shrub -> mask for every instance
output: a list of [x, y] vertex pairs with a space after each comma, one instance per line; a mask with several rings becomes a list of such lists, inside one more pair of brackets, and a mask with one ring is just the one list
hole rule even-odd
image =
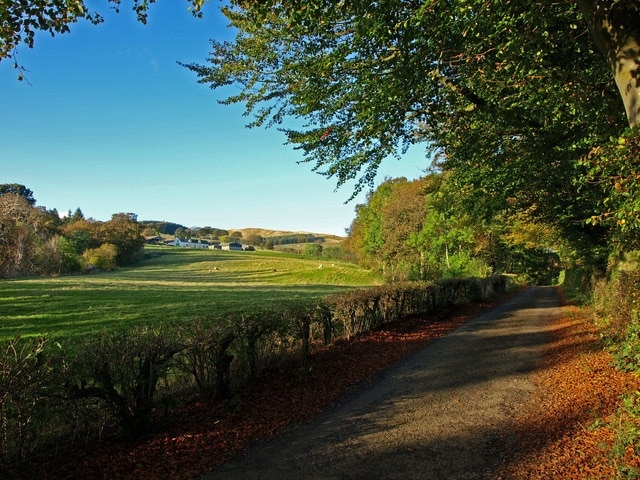
[[100, 247], [86, 250], [83, 254], [83, 258], [87, 265], [87, 266], [91, 265], [100, 270], [112, 270], [116, 268], [117, 264], [118, 249], [115, 245], [108, 243], [104, 243]]
[[3, 345], [0, 354], [0, 466], [14, 460], [25, 459], [35, 448], [41, 438], [39, 434], [45, 422], [46, 412], [45, 394], [47, 387], [48, 363], [45, 354], [46, 339], [42, 338], [35, 340], [25, 340], [17, 337]]
[[407, 315], [424, 315], [451, 305], [488, 300], [505, 293], [507, 287], [506, 278], [502, 276], [495, 276], [482, 280], [473, 278], [463, 279], [445, 279], [435, 283], [419, 282], [406, 282], [386, 285], [381, 287], [351, 291], [327, 297], [327, 304], [331, 312], [334, 329], [338, 335], [348, 338], [386, 323], [398, 320]]
[[259, 372], [274, 359], [277, 354], [277, 350], [286, 350], [283, 340], [287, 338], [286, 332], [287, 328], [286, 322], [283, 318], [281, 309], [273, 307], [252, 308], [238, 312], [232, 321], [235, 341], [233, 343], [238, 360], [237, 369], [239, 379], [251, 381], [256, 378]]
[[69, 240], [62, 236], [56, 236], [57, 248], [61, 256], [61, 266], [63, 272], [75, 272], [81, 270], [81, 265], [79, 257], [73, 244]]
[[333, 335], [333, 315], [331, 310], [325, 298], [316, 304], [316, 309], [314, 313], [315, 318], [317, 323], [322, 326], [322, 337], [324, 345], [328, 345], [331, 343]]
[[[640, 372], [640, 261], [638, 252], [627, 253], [615, 266], [608, 280], [601, 279], [595, 283], [592, 300], [597, 322], [602, 329], [603, 336], [620, 370]], [[635, 392], [624, 395], [614, 429], [616, 433], [612, 450], [617, 468], [618, 478], [637, 478], [640, 473], [638, 462], [640, 451], [638, 447], [640, 436], [640, 393]]]
[[184, 348], [176, 358], [177, 368], [191, 376], [198, 390], [200, 396], [205, 399], [222, 399], [228, 395], [229, 389], [230, 364], [234, 357], [229, 354], [229, 349], [236, 336], [227, 322], [220, 319], [204, 319], [196, 318], [188, 325], [181, 328], [181, 336]]
[[403, 289], [404, 293], [403, 303], [404, 305], [400, 315], [413, 315], [429, 313], [436, 309], [436, 297], [437, 289], [436, 285], [430, 282], [413, 282], [405, 284]]
[[115, 416], [124, 432], [130, 436], [134, 436], [146, 425], [153, 406], [158, 381], [166, 375], [172, 359], [183, 347], [180, 341], [167, 330], [148, 327], [136, 327], [125, 331], [106, 332], [86, 340], [77, 353], [69, 373], [68, 386], [72, 398], [97, 398], [106, 404]]
[[490, 277], [483, 278], [478, 281], [479, 292], [477, 300], [482, 301], [487, 301], [492, 300], [502, 295], [512, 288], [513, 290], [513, 285], [510, 285], [510, 282], [506, 276], [492, 276]]
[[625, 394], [622, 398], [622, 403], [618, 411], [618, 420], [614, 426], [615, 436], [612, 451], [616, 460], [617, 478], [624, 479], [636, 479], [640, 478], [640, 465], [638, 461], [640, 458], [640, 392], [637, 391]]
[[322, 255], [323, 249], [322, 245], [315, 243], [306, 243], [303, 248], [303, 254], [305, 255], [314, 256], [318, 257]]
[[331, 313], [325, 301], [311, 300], [297, 300], [288, 302], [282, 306], [282, 316], [287, 325], [287, 330], [294, 339], [300, 342], [300, 350], [303, 358], [309, 357], [311, 345], [315, 338], [320, 337], [325, 344], [330, 343], [332, 337], [331, 326]]
[[387, 323], [399, 320], [406, 311], [408, 298], [412, 288], [411, 284], [391, 284], [380, 287], [380, 302], [379, 304], [381, 317], [383, 322]]
[[336, 335], [347, 339], [365, 331], [380, 323], [378, 320], [379, 316], [378, 306], [380, 297], [376, 289], [361, 289], [334, 295], [327, 297], [327, 302], [332, 312], [333, 323]]
[[619, 270], [614, 273], [608, 282], [603, 280], [599, 282], [594, 290], [594, 308], [598, 321], [603, 329], [604, 337], [608, 343], [613, 355], [617, 362], [618, 367], [624, 370], [640, 370], [640, 271], [630, 270]]

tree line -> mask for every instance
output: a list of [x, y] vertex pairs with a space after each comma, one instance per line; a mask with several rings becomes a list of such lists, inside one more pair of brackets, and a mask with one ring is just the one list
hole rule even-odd
[[[319, 256], [323, 253], [322, 246], [315, 242], [322, 239], [312, 234], [292, 234], [267, 237], [253, 234], [243, 238], [242, 232], [215, 228], [209, 226], [188, 228], [176, 223], [161, 221], [139, 221], [134, 213], [115, 213], [109, 221], [103, 222], [85, 217], [80, 208], [61, 217], [56, 209], [49, 210], [43, 206], [37, 206], [32, 190], [20, 184], [0, 184], [0, 277], [13, 277], [23, 275], [54, 275], [95, 269], [108, 270], [121, 266], [131, 264], [142, 255], [146, 235], [161, 235], [184, 236], [191, 238], [206, 238], [223, 241], [240, 241], [271, 250], [277, 245], [286, 245], [304, 243], [309, 246], [303, 253]], [[338, 258], [342, 253], [328, 248], [326, 258]]]
[[568, 267], [571, 260], [568, 247], [557, 230], [538, 222], [530, 215], [520, 213], [504, 214], [491, 221], [474, 216], [465, 204], [469, 192], [459, 188], [453, 176], [447, 173], [433, 173], [422, 178], [410, 181], [404, 178], [388, 179], [368, 195], [366, 203], [358, 205], [344, 248], [355, 256], [360, 264], [377, 271], [390, 281], [413, 280], [434, 280], [442, 278], [512, 274], [518, 276], [523, 284], [548, 284], [557, 281], [561, 269]]
[[13, 277], [21, 275], [45, 275], [68, 273], [89, 269], [109, 270], [121, 265], [130, 264], [138, 258], [144, 243], [141, 226], [137, 221], [137, 215], [130, 213], [115, 213], [109, 221], [103, 222], [85, 218], [80, 208], [62, 219], [56, 209], [49, 210], [42, 206], [36, 206], [36, 201], [31, 190], [20, 184], [2, 184], [0, 188], [0, 277]]

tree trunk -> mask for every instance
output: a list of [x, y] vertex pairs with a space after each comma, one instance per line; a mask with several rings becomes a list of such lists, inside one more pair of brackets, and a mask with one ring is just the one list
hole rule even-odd
[[640, 81], [639, 77], [640, 73], [640, 44], [636, 38], [630, 38], [625, 47], [625, 51], [630, 52], [635, 52], [634, 56], [628, 55], [623, 55], [619, 58], [617, 71], [613, 74], [624, 103], [630, 128], [640, 125]]
[[449, 268], [450, 268], [449, 253], [448, 249], [448, 245], [446, 243], [445, 246], [445, 253], [446, 267]]
[[615, 81], [620, 93], [626, 112], [630, 127], [640, 126], [640, 3], [636, 0], [578, 0], [578, 4], [585, 18], [595, 44], [608, 61]]

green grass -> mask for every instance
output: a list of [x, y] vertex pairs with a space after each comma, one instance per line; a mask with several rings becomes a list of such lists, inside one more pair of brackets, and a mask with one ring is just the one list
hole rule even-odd
[[25, 337], [42, 335], [66, 337], [137, 324], [183, 321], [198, 316], [215, 315], [245, 306], [259, 305], [284, 299], [319, 297], [348, 288], [375, 285], [377, 280], [370, 272], [354, 265], [337, 261], [326, 261], [272, 252], [227, 252], [206, 250], [202, 251], [161, 247], [147, 249], [152, 257], [131, 268], [124, 268], [109, 272], [87, 275], [0, 280], [0, 340], [14, 337], [18, 334]]

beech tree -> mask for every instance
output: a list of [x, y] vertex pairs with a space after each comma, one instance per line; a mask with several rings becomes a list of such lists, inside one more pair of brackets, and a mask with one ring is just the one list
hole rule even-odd
[[637, 0], [577, 0], [583, 14], [595, 44], [607, 60], [624, 104], [629, 124], [632, 128], [640, 124], [640, 4]]
[[[494, 55], [490, 50], [473, 51], [475, 33], [483, 33], [486, 39], [504, 37], [509, 40], [501, 46], [525, 46], [528, 35], [542, 32], [552, 36], [545, 13], [551, 10], [570, 28], [576, 30], [581, 20], [577, 14], [578, 8], [594, 43], [606, 59], [623, 101], [630, 127], [640, 124], [640, 87], [638, 83], [640, 68], [640, 6], [636, 0], [579, 0], [556, 5], [540, 1], [521, 6], [500, 5], [486, 0], [461, 0], [457, 2], [383, 0], [379, 2], [316, 0], [271, 0], [261, 1], [233, 0], [223, 10], [241, 32], [239, 39], [246, 34], [253, 35], [256, 47], [301, 46], [300, 42], [317, 39], [322, 41], [317, 50], [327, 52], [339, 44], [342, 50], [365, 55], [369, 66], [393, 66], [392, 60], [401, 56], [407, 60], [408, 54], [429, 52], [421, 71], [433, 74], [473, 102], [480, 100], [452, 75], [437, 67], [452, 61], [469, 60], [462, 53], [481, 56], [483, 60]], [[71, 24], [83, 19], [96, 24], [104, 20], [99, 11], [91, 11], [84, 0], [5, 0], [0, 11], [0, 60], [11, 56], [21, 42], [33, 48], [36, 31], [45, 31], [53, 35], [69, 32]], [[150, 6], [157, 0], [131, 0], [130, 4], [139, 21], [146, 23]], [[200, 17], [205, 0], [187, 0], [188, 10]], [[105, 0], [105, 4], [119, 12], [122, 0]], [[271, 36], [271, 46], [256, 34], [260, 29]], [[349, 47], [354, 46], [380, 47], [365, 53]], [[520, 18], [522, 29], [510, 29], [512, 20]], [[245, 59], [256, 64], [257, 59], [247, 49]], [[314, 65], [324, 69], [336, 66], [327, 55], [328, 66]], [[578, 34], [568, 38], [578, 45]], [[455, 44], [461, 41], [468, 47], [461, 49]], [[534, 50], [528, 52], [538, 57], [541, 52]], [[525, 59], [514, 58], [519, 64]]]
[[132, 213], [117, 213], [112, 215], [112, 219], [100, 225], [99, 230], [100, 239], [103, 244], [111, 244], [117, 246], [117, 265], [123, 265], [133, 263], [137, 256], [143, 248], [144, 242], [141, 225], [137, 221], [137, 215]]
[[36, 200], [33, 196], [32, 190], [23, 185], [14, 183], [12, 184], [0, 184], [0, 196], [10, 194], [14, 194], [22, 197], [32, 206], [36, 204]]
[[[19, 190], [23, 193], [4, 193], [0, 195], [0, 277], [8, 277], [20, 274], [49, 273], [59, 273], [62, 259], [57, 253], [56, 236], [60, 220], [55, 210], [49, 211], [42, 207], [35, 207], [32, 203], [32, 192], [24, 187]], [[25, 195], [25, 191], [30, 193]]]
[[311, 162], [313, 170], [336, 179], [338, 186], [355, 179], [355, 193], [373, 183], [379, 164], [388, 156], [400, 156], [411, 144], [424, 143], [438, 159], [441, 168], [455, 170], [460, 182], [475, 188], [475, 205], [488, 217], [504, 209], [525, 209], [542, 220], [558, 224], [597, 243], [606, 241], [606, 232], [585, 224], [610, 192], [589, 190], [578, 164], [590, 151], [638, 123], [640, 56], [638, 46], [640, 17], [637, 0], [598, 0], [574, 2], [491, 2], [487, 0], [431, 1], [382, 0], [377, 2], [312, 0], [253, 1], [235, 0], [222, 10], [238, 33], [233, 42], [212, 41], [212, 51], [206, 63], [188, 65], [200, 81], [214, 88], [236, 85], [240, 89], [222, 102], [245, 104], [252, 126], [274, 126], [283, 130], [289, 143], [303, 152], [303, 161]]
[[[447, 131], [463, 127], [462, 121], [484, 116], [502, 124], [504, 135], [522, 135], [558, 127], [562, 117], [576, 117], [561, 129], [567, 130], [579, 122], [614, 124], [619, 128], [618, 106], [612, 103], [606, 63], [594, 53], [594, 43], [587, 31], [587, 24], [607, 50], [612, 69], [624, 84], [619, 70], [630, 72], [637, 36], [635, 27], [640, 15], [623, 15], [638, 6], [634, 0], [580, 2], [587, 15], [583, 15], [576, 3], [524, 2], [495, 3], [479, 0], [451, 2], [386, 0], [382, 2], [305, 0], [270, 2], [249, 2], [238, 0], [222, 10], [239, 32], [234, 42], [214, 42], [208, 65], [189, 65], [203, 82], [214, 88], [233, 83], [243, 90], [225, 101], [246, 103], [248, 113], [256, 114], [251, 125], [278, 124], [288, 116], [308, 120], [308, 129], [286, 131], [289, 141], [302, 149], [308, 159], [316, 162], [316, 168], [338, 178], [339, 183], [354, 177], [354, 169], [366, 168], [361, 180], [369, 183], [381, 159], [416, 141], [444, 142]], [[624, 86], [628, 98], [638, 97], [634, 78]], [[594, 25], [599, 22], [608, 27], [606, 31]], [[572, 115], [561, 115], [566, 108]]]

